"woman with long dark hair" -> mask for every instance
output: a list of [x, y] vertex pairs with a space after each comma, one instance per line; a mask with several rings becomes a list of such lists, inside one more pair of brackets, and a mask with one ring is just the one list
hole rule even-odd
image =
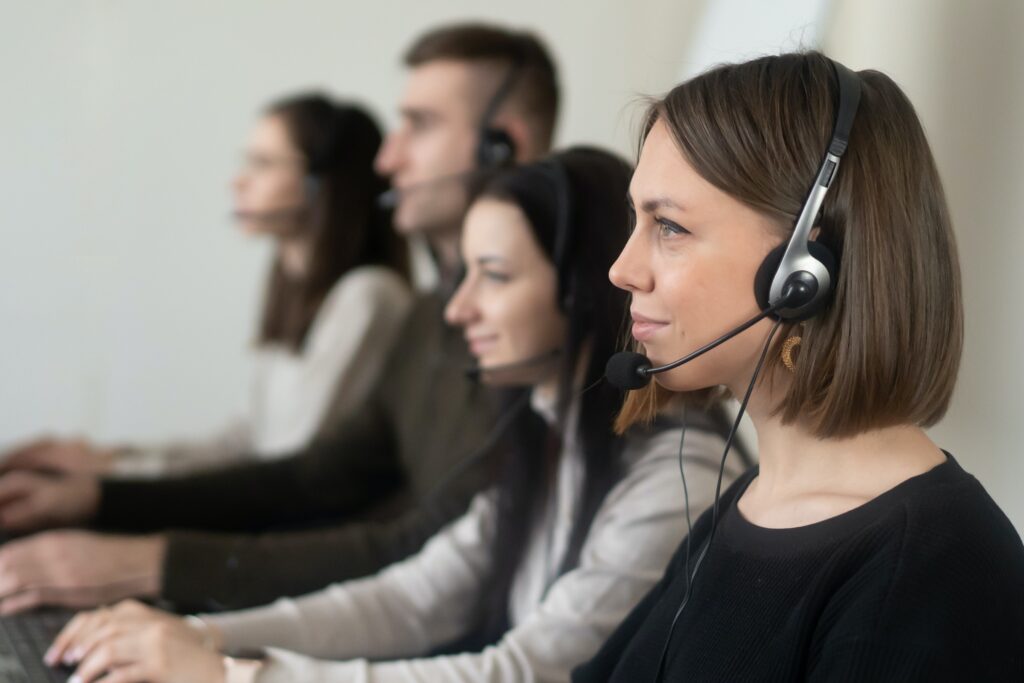
[[652, 364], [681, 358], [761, 311], [770, 315], [702, 357], [657, 376], [657, 384], [629, 395], [617, 426], [628, 430], [672, 395], [724, 386], [745, 401], [759, 437], [759, 465], [738, 480], [696, 524], [660, 582], [573, 680], [583, 682], [737, 681], [1024, 681], [1024, 548], [1013, 526], [976, 480], [923, 431], [942, 418], [950, 402], [960, 358], [964, 322], [956, 246], [943, 190], [924, 132], [910, 102], [890, 77], [876, 71], [853, 72], [817, 53], [778, 55], [716, 68], [675, 88], [650, 109], [630, 196], [637, 210], [636, 230], [611, 270], [612, 281], [632, 296], [634, 315], [657, 322], [635, 332]]
[[254, 375], [248, 417], [211, 437], [150, 447], [100, 448], [83, 441], [41, 441], [19, 450], [6, 461], [7, 467], [161, 475], [204, 469], [249, 457], [273, 457], [302, 447], [318, 433], [329, 409], [334, 420], [362, 403], [411, 302], [405, 241], [389, 228], [387, 216], [376, 208], [376, 199], [387, 187], [372, 165], [383, 138], [372, 116], [357, 105], [335, 102], [321, 94], [311, 92], [271, 103], [253, 127], [240, 170], [233, 184], [236, 224], [246, 234], [271, 239], [275, 245], [253, 357]]
[[[464, 516], [429, 541], [420, 553], [373, 576], [258, 609], [206, 617], [188, 624], [135, 603], [78, 616], [55, 641], [48, 660], [75, 663], [84, 682], [109, 668], [126, 680], [214, 682], [242, 673], [241, 668], [262, 666], [259, 681], [553, 681], [566, 680], [572, 667], [589, 657], [663, 570], [670, 549], [684, 533], [683, 492], [674, 475], [686, 468], [692, 505], [701, 509], [711, 499], [723, 437], [705, 414], [691, 426], [683, 445], [679, 425], [667, 419], [617, 436], [610, 428], [623, 394], [602, 380], [606, 359], [617, 346], [627, 311], [627, 297], [608, 283], [607, 270], [628, 236], [628, 215], [623, 200], [630, 177], [629, 165], [611, 154], [588, 148], [576, 148], [510, 171], [489, 182], [466, 216], [462, 245], [467, 274], [446, 309], [449, 321], [463, 328], [482, 382], [510, 388], [504, 472], [497, 487], [478, 496]], [[214, 650], [232, 652], [259, 647], [273, 647], [264, 662], [223, 661]]]

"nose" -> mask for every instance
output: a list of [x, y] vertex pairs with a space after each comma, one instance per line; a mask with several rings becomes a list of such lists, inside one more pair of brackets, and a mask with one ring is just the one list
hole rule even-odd
[[649, 251], [643, 248], [645, 243], [643, 239], [641, 229], [636, 229], [632, 234], [618, 257], [609, 270], [609, 278], [613, 285], [630, 293], [643, 292], [649, 292], [653, 287], [653, 279], [649, 261]]
[[236, 196], [242, 192], [248, 182], [248, 178], [247, 173], [243, 171], [240, 171], [234, 175], [229, 184], [229, 188]]
[[447, 323], [453, 326], [465, 327], [478, 317], [478, 312], [472, 292], [472, 283], [468, 275], [458, 287], [445, 307], [444, 316]]
[[387, 177], [392, 176], [397, 171], [400, 164], [401, 151], [403, 146], [399, 130], [393, 130], [387, 134], [381, 147], [374, 161], [374, 167], [376, 171], [380, 176]]

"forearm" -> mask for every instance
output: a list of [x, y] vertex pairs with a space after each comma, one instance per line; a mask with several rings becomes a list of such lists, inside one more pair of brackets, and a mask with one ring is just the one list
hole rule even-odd
[[180, 609], [214, 611], [239, 609], [266, 604], [279, 597], [303, 595], [337, 582], [370, 575], [417, 552], [427, 540], [452, 519], [466, 510], [469, 498], [467, 494], [459, 501], [447, 500], [445, 505], [414, 506], [395, 520], [354, 522], [326, 529], [298, 532], [282, 532], [260, 535], [218, 534], [182, 531], [168, 533], [160, 596]]
[[396, 463], [393, 444], [386, 422], [374, 411], [368, 410], [346, 423], [335, 438], [314, 444], [301, 453], [278, 460], [246, 464], [207, 473], [158, 481], [130, 480], [104, 480], [96, 523], [100, 528], [133, 531], [161, 530], [172, 527], [228, 531], [261, 531], [270, 527], [324, 521], [360, 510], [370, 502], [392, 492], [401, 484], [401, 474]]
[[235, 467], [216, 472], [163, 480], [107, 479], [102, 482], [99, 508], [94, 522], [97, 527], [106, 530], [139, 532], [161, 530], [172, 526], [229, 530], [259, 529], [266, 524], [278, 521], [276, 508], [283, 499], [300, 500], [295, 462], [283, 461]]
[[311, 656], [341, 659], [354, 657], [393, 658], [421, 655], [466, 633], [486, 575], [490, 572], [490, 540], [493, 536], [493, 501], [487, 496], [478, 496], [469, 511], [430, 540], [419, 553], [371, 577], [345, 582], [297, 599], [284, 599], [266, 607], [205, 617], [219, 629], [229, 650], [270, 646], [294, 650]]

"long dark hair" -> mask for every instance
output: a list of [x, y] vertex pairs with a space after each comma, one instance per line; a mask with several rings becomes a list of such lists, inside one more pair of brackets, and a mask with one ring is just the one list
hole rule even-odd
[[[560, 358], [558, 422], [554, 431], [533, 411], [524, 411], [512, 431], [514, 442], [502, 467], [498, 492], [498, 517], [493, 549], [494, 568], [484, 602], [480, 606], [480, 629], [464, 648], [495, 641], [508, 629], [507, 607], [513, 579], [522, 559], [532, 526], [553, 483], [555, 453], [560, 441], [564, 442], [567, 416], [575, 394], [587, 387], [578, 400], [578, 420], [573, 427], [584, 458], [584, 484], [567, 551], [558, 568], [558, 575], [574, 567], [595, 513], [620, 472], [624, 439], [612, 432], [611, 425], [624, 395], [602, 379], [607, 358], [615, 352], [628, 306], [626, 293], [612, 286], [606, 274], [628, 239], [628, 217], [625, 199], [632, 168], [617, 156], [594, 148], [576, 147], [535, 163], [511, 169], [487, 183], [480, 195], [513, 203], [523, 211], [539, 245], [559, 271], [558, 300], [568, 321], [567, 334]], [[582, 377], [576, 376], [583, 363]]]
[[306, 276], [299, 278], [286, 275], [278, 259], [273, 265], [268, 279], [259, 337], [259, 343], [278, 343], [295, 350], [300, 349], [320, 306], [334, 284], [352, 268], [365, 265], [388, 266], [404, 277], [408, 277], [407, 249], [403, 239], [389, 227], [389, 217], [376, 206], [376, 198], [387, 188], [386, 181], [373, 171], [373, 161], [382, 142], [382, 134], [375, 120], [359, 105], [334, 102], [321, 93], [309, 93], [283, 99], [269, 106], [264, 113], [282, 118], [293, 143], [305, 158], [309, 207], [307, 226], [311, 242], [311, 261]]

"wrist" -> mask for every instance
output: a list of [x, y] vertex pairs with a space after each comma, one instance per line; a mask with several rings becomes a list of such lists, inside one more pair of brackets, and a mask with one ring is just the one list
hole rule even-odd
[[82, 521], [89, 522], [93, 521], [99, 513], [101, 497], [101, 482], [99, 478], [93, 475], [78, 475], [81, 488], [80, 516]]
[[151, 535], [130, 541], [138, 544], [137, 557], [139, 564], [137, 568], [143, 582], [140, 588], [141, 592], [140, 597], [155, 598], [159, 597], [162, 591], [164, 567], [167, 545], [166, 537], [162, 535]]
[[219, 652], [223, 650], [224, 640], [223, 635], [219, 628], [202, 618], [196, 615], [187, 615], [184, 618], [186, 624], [195, 632], [199, 639], [200, 644], [207, 650], [215, 652]]
[[260, 670], [263, 668], [264, 662], [260, 660], [246, 659], [238, 659], [226, 656], [222, 658], [223, 673], [223, 683], [254, 683]]

